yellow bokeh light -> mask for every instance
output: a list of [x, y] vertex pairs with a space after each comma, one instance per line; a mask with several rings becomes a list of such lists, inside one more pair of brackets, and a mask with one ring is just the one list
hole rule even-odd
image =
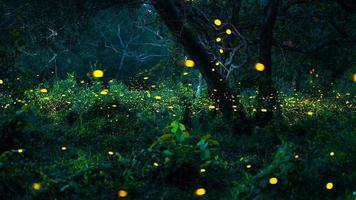
[[333, 151], [329, 153], [330, 156], [334, 156], [335, 155], [335, 151], [334, 153]]
[[326, 183], [325, 187], [327, 188], [325, 189], [331, 190], [333, 187], [333, 183], [332, 182], [328, 182], [329, 183]]
[[34, 190], [40, 190], [41, 188], [41, 183], [33, 183], [32, 187], [33, 187]]
[[62, 151], [66, 151], [67, 149], [67, 147], [63, 146], [61, 148]]
[[93, 77], [96, 78], [102, 78], [104, 75], [104, 71], [102, 70], [94, 70], [92, 73]]
[[101, 91], [100, 94], [103, 95], [107, 95], [108, 93], [108, 89], [105, 89]]
[[112, 156], [113, 154], [114, 156], [114, 152], [112, 151], [108, 151], [108, 155]]
[[186, 76], [190, 74], [188, 72], [184, 72], [183, 75]]
[[195, 194], [198, 196], [202, 196], [206, 194], [206, 189], [204, 188], [198, 188], [197, 190], [196, 188]]
[[155, 162], [152, 164], [156, 167], [158, 167], [160, 165], [156, 162]]
[[184, 65], [187, 67], [191, 68], [195, 66], [195, 62], [193, 60], [187, 59], [186, 61], [185, 59]]
[[217, 41], [218, 43], [222, 41], [222, 38], [221, 37], [217, 37], [216, 39], [216, 43]]
[[19, 153], [23, 153], [24, 151], [24, 149], [18, 149], [17, 152]]
[[314, 113], [311, 111], [309, 111], [308, 110], [307, 115], [312, 116], [313, 116]]
[[232, 34], [232, 30], [230, 29], [226, 29], [226, 31], [225, 31], [227, 35], [231, 35]]
[[224, 50], [223, 49], [219, 49], [219, 51], [222, 55], [224, 52]]
[[265, 65], [261, 63], [257, 63], [256, 62], [255, 67], [256, 70], [261, 72], [265, 70]]
[[148, 80], [150, 78], [146, 76], [147, 77], [142, 78], [145, 80]]
[[215, 18], [214, 23], [216, 26], [221, 26], [222, 25], [222, 21], [220, 19], [216, 19]]
[[209, 105], [208, 108], [210, 109], [214, 109], [217, 108], [213, 105]]
[[278, 179], [276, 177], [272, 177], [269, 179], [269, 183], [272, 185], [274, 185], [278, 183]]
[[353, 81], [356, 82], [356, 73], [354, 73], [353, 76]]
[[202, 168], [201, 170], [200, 168], [200, 173], [202, 173], [206, 172], [206, 169]]
[[268, 110], [264, 108], [263, 109], [262, 107], [261, 112], [267, 112]]
[[253, 165], [249, 164], [247, 165], [246, 166], [247, 170], [248, 169], [252, 168], [252, 166]]
[[43, 93], [47, 93], [49, 91], [47, 89], [43, 88], [39, 90], [41, 91], [39, 92]]
[[155, 96], [154, 98], [157, 100], [161, 100], [163, 98], [160, 96]]
[[4, 82], [1, 78], [0, 80], [0, 85], [3, 84], [4, 84]]
[[123, 198], [128, 196], [128, 195], [127, 191], [123, 190], [119, 190], [118, 193], [118, 197]]

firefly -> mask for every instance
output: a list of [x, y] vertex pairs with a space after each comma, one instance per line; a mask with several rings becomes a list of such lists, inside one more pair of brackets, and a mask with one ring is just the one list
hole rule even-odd
[[257, 63], [256, 62], [255, 67], [256, 70], [261, 72], [265, 70], [265, 68], [264, 64], [261, 63]]
[[204, 188], [198, 188], [197, 190], [196, 188], [195, 194], [198, 196], [202, 196], [206, 194], [206, 189]]
[[195, 66], [195, 62], [193, 60], [187, 59], [186, 61], [185, 59], [184, 65], [189, 68], [193, 68]]
[[214, 23], [216, 26], [221, 26], [222, 25], [222, 21], [220, 19], [216, 19], [215, 18]]
[[278, 183], [278, 179], [276, 177], [272, 177], [269, 179], [269, 183], [272, 185], [274, 185]]
[[102, 78], [104, 75], [104, 71], [100, 70], [94, 70], [92, 73], [93, 77], [96, 78]]

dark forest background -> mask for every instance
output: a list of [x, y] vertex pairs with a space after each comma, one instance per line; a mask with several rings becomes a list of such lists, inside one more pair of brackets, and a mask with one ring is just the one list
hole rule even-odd
[[356, 194], [355, 182], [356, 152], [355, 108], [356, 56], [356, 1], [351, 0], [92, 0], [0, 0], [0, 191], [6, 199], [221, 199], [354, 199]]

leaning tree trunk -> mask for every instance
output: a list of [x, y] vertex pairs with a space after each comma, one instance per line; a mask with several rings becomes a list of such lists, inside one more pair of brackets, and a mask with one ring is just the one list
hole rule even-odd
[[264, 19], [261, 26], [260, 41], [260, 54], [259, 58], [261, 63], [264, 64], [265, 68], [261, 75], [261, 80], [259, 86], [258, 104], [258, 108], [256, 118], [256, 123], [260, 125], [264, 125], [270, 121], [273, 116], [273, 112], [277, 107], [277, 96], [276, 91], [273, 84], [272, 75], [272, 53], [273, 29], [276, 19], [278, 7], [278, 0], [269, 0], [265, 8]]
[[151, 0], [157, 12], [166, 25], [179, 42], [180, 42], [186, 51], [197, 64], [199, 70], [207, 84], [209, 95], [219, 107], [226, 118], [230, 120], [233, 114], [233, 110], [232, 106], [235, 105], [238, 107], [238, 117], [240, 122], [247, 124], [248, 120], [242, 105], [237, 100], [233, 103], [233, 96], [223, 78], [218, 72], [212, 70], [214, 63], [214, 57], [209, 50], [205, 48], [199, 40], [199, 38], [189, 24], [184, 18], [179, 15], [180, 12], [177, 1], [173, 0]]

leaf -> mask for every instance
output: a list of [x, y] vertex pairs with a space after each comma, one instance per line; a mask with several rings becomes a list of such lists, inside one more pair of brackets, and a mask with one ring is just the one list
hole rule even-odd
[[164, 150], [163, 153], [163, 155], [167, 156], [171, 156], [174, 154], [172, 152], [168, 150]]
[[208, 149], [201, 152], [201, 159], [203, 160], [207, 160], [211, 158], [211, 154], [209, 150]]
[[189, 136], [189, 132], [185, 131], [184, 130], [183, 135], [185, 139], [189, 138], [190, 134]]
[[171, 128], [172, 126], [171, 131], [171, 132], [176, 133], [177, 132], [179, 127], [179, 123], [175, 121], [171, 123]]
[[201, 150], [205, 150], [208, 145], [208, 144], [205, 140], [201, 139], [197, 144], [197, 145]]
[[177, 133], [174, 135], [176, 135], [176, 139], [178, 142], [182, 142], [186, 139], [185, 138], [182, 132]]
[[186, 129], [185, 125], [180, 123], [179, 122], [179, 127], [181, 131], [185, 131]]
[[173, 139], [173, 135], [171, 134], [162, 134], [164, 135], [160, 136], [159, 140], [161, 141], [159, 142], [167, 142], [172, 140]]
[[219, 146], [219, 142], [218, 141], [213, 139], [209, 139], [208, 142], [209, 144]]
[[203, 138], [200, 138], [204, 140], [208, 140], [212, 137], [210, 136], [212, 135], [208, 134], [201, 137]]

